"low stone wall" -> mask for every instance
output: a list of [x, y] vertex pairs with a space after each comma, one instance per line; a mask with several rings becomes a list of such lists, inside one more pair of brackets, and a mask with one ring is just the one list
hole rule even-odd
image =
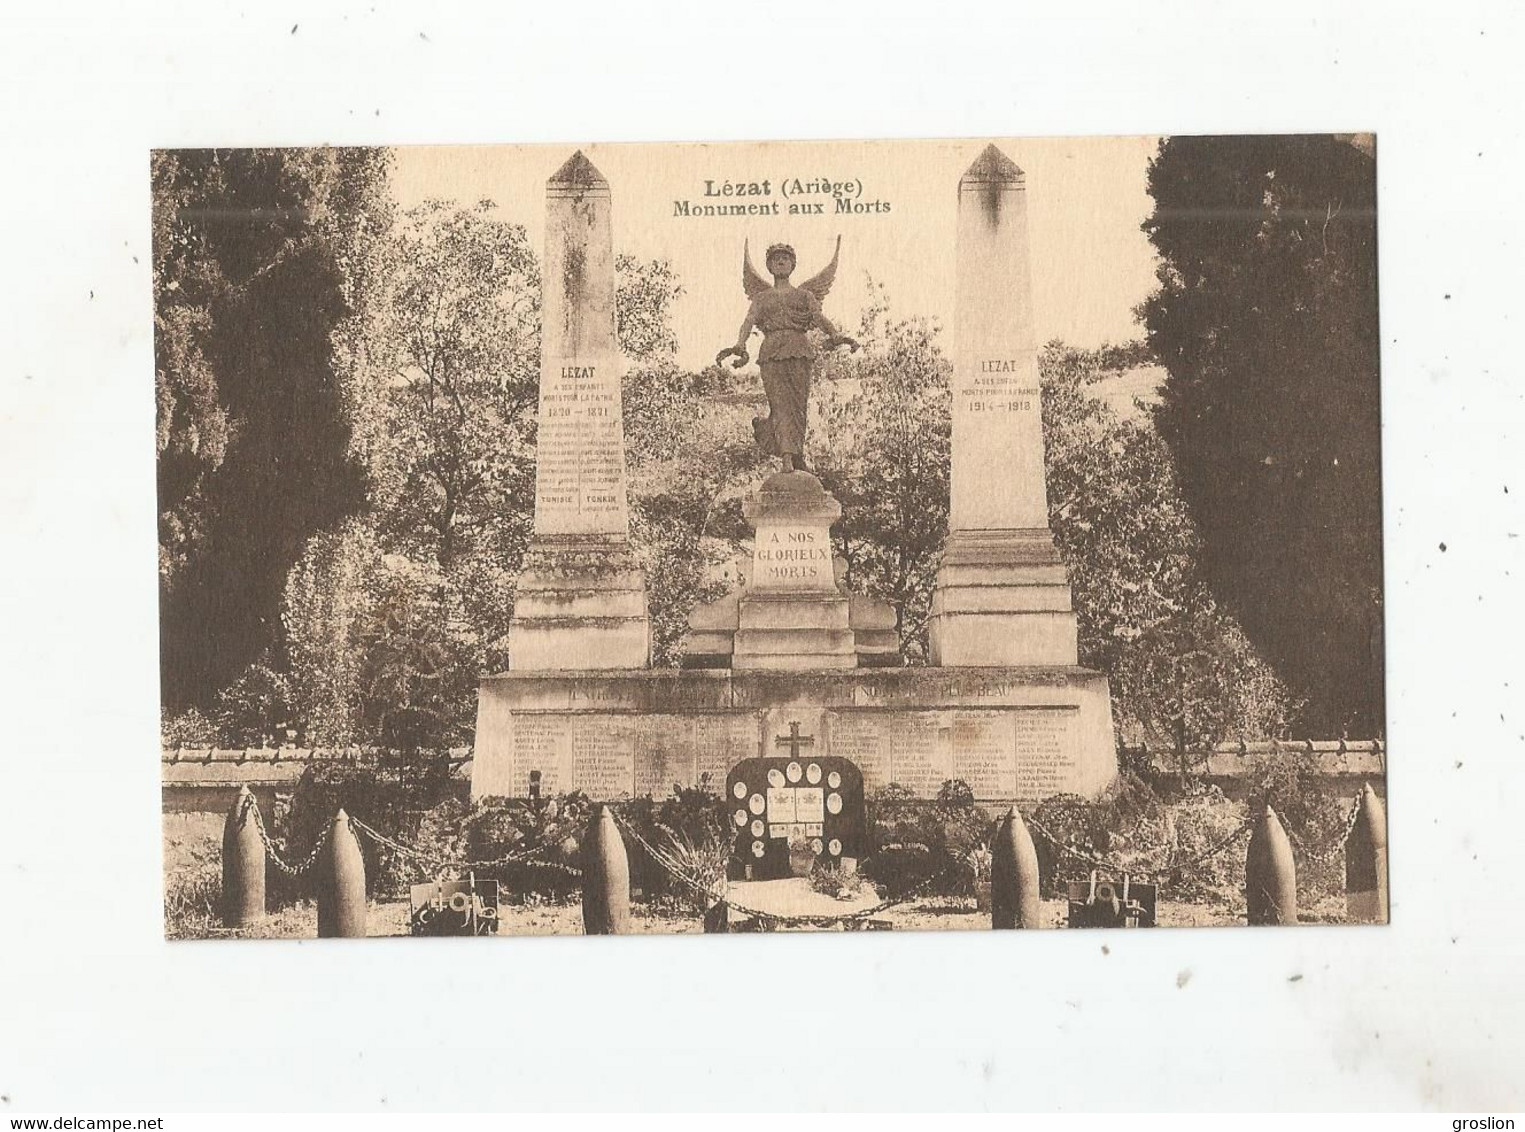
[[1125, 761], [1146, 760], [1151, 769], [1162, 776], [1179, 773], [1184, 763], [1194, 777], [1204, 778], [1223, 789], [1229, 796], [1243, 798], [1256, 787], [1256, 769], [1263, 758], [1280, 755], [1308, 760], [1312, 773], [1336, 795], [1353, 798], [1367, 781], [1385, 797], [1386, 747], [1383, 740], [1283, 740], [1222, 743], [1210, 749], [1187, 750], [1184, 757], [1177, 749], [1122, 748]]
[[[217, 822], [205, 827], [207, 833], [220, 830], [220, 817], [232, 804], [240, 786], [248, 785], [267, 814], [288, 798], [305, 769], [315, 762], [357, 761], [376, 752], [358, 748], [166, 749], [161, 756], [161, 794], [166, 826], [202, 829], [195, 815], [218, 815]], [[1329, 741], [1280, 741], [1225, 743], [1208, 750], [1187, 751], [1186, 760], [1192, 774], [1217, 784], [1231, 796], [1242, 797], [1253, 789], [1255, 769], [1261, 757], [1279, 754], [1311, 759], [1315, 775], [1327, 781], [1332, 792], [1352, 798], [1366, 781], [1385, 794], [1386, 748], [1382, 740], [1333, 740]], [[1123, 748], [1125, 757], [1146, 758], [1153, 771], [1163, 775], [1178, 773], [1183, 760], [1175, 749]], [[472, 748], [452, 749], [453, 775], [469, 781], [472, 770]]]
[[[241, 786], [248, 786], [265, 813], [274, 812], [277, 801], [288, 798], [304, 771], [315, 762], [356, 762], [377, 752], [362, 748], [280, 748], [216, 749], [177, 748], [164, 750], [161, 755], [161, 796], [164, 815], [224, 814], [231, 806]], [[469, 777], [470, 748], [452, 749], [453, 774]]]

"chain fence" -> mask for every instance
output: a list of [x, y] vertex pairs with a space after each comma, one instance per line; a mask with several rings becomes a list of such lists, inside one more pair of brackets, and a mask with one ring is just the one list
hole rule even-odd
[[1343, 853], [1359, 819], [1364, 796], [1359, 792], [1355, 798], [1340, 834], [1324, 850], [1314, 851], [1303, 844], [1300, 838], [1290, 830], [1286, 831], [1293, 846], [1305, 860], [1311, 863], [1321, 865], [1330, 863]]
[[[486, 870], [516, 865], [558, 872], [574, 878], [582, 877], [582, 870], [560, 862], [535, 859], [541, 854], [548, 852], [553, 846], [543, 842], [522, 850], [514, 850], [494, 858], [480, 859], [457, 858], [407, 845], [381, 832], [359, 818], [347, 814], [348, 827], [358, 836], [366, 838], [378, 847], [437, 871], [449, 869], [465, 871]], [[287, 876], [295, 878], [307, 873], [317, 862], [331, 835], [332, 824], [324, 825], [311, 851], [299, 863], [288, 862], [265, 826], [261, 809], [251, 793], [240, 814], [240, 821], [251, 816], [266, 855]]]
[[[1056, 852], [1089, 865], [1114, 872], [1159, 881], [1174, 873], [1201, 865], [1232, 845], [1252, 829], [1254, 822], [1249, 816], [1233, 830], [1206, 849], [1188, 858], [1178, 859], [1174, 855], [1178, 847], [1174, 839], [1142, 852], [1144, 861], [1126, 863], [1100, 855], [1095, 850], [1058, 836], [1034, 815], [1025, 820]], [[1310, 850], [1294, 832], [1287, 830], [1289, 841], [1306, 862], [1323, 865], [1330, 863], [1343, 853], [1359, 818], [1363, 796], [1357, 794], [1338, 837], [1322, 850]], [[1152, 866], [1147, 863], [1148, 857], [1162, 854], [1162, 863]]]
[[[969, 863], [962, 860], [925, 878], [907, 890], [866, 908], [838, 914], [786, 914], [756, 909], [730, 899], [731, 883], [710, 884], [690, 874], [673, 854], [655, 846], [614, 806], [609, 807], [619, 829], [679, 886], [693, 895], [702, 910], [721, 902], [737, 912], [766, 924], [805, 927], [825, 927], [839, 924], [856, 926], [886, 911], [920, 898], [932, 887], [963, 872]], [[1139, 861], [1124, 862], [1057, 834], [1034, 814], [1025, 821], [1057, 853], [1099, 869], [1158, 882], [1179, 871], [1199, 866], [1233, 845], [1252, 829], [1253, 821], [1250, 817], [1205, 849], [1189, 858], [1177, 858], [1178, 844], [1174, 838], [1141, 852]], [[583, 870], [564, 863], [541, 859], [553, 846], [545, 842], [484, 859], [457, 858], [406, 844], [353, 816], [347, 817], [350, 829], [381, 848], [435, 870], [491, 870], [513, 865], [558, 872], [573, 878], [583, 878]], [[298, 862], [288, 861], [266, 829], [258, 802], [250, 795], [239, 818], [251, 817], [267, 856], [285, 875], [295, 878], [307, 873], [317, 862], [331, 835], [332, 825], [325, 826], [310, 852]], [[1289, 829], [1289, 841], [1305, 861], [1325, 865], [1344, 852], [1361, 814], [1362, 796], [1357, 794], [1338, 836], [1320, 851], [1311, 849]], [[988, 851], [988, 843], [971, 852]]]
[[253, 822], [268, 858], [287, 876], [295, 878], [307, 873], [316, 863], [330, 836], [331, 826], [324, 827], [309, 854], [298, 863], [293, 864], [285, 860], [265, 826], [262, 813], [252, 793], [245, 802], [239, 820], [244, 820], [252, 811]]

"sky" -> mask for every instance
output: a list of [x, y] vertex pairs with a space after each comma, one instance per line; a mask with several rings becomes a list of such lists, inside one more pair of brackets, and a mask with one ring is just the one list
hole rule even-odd
[[[1152, 208], [1144, 180], [1157, 137], [1122, 138], [966, 139], [933, 141], [592, 144], [398, 148], [391, 187], [403, 209], [432, 198], [469, 204], [490, 199], [501, 219], [525, 225], [533, 245], [543, 254], [544, 182], [580, 147], [610, 184], [615, 252], [670, 260], [685, 290], [673, 309], [681, 363], [698, 368], [733, 341], [747, 305], [740, 285], [743, 240], [748, 240], [760, 269], [763, 249], [773, 242], [788, 242], [798, 251], [797, 284], [827, 264], [837, 235], [843, 238], [841, 267], [824, 311], [850, 333], [867, 298], [869, 275], [886, 287], [892, 316], [929, 315], [952, 328], [955, 210], [959, 177], [992, 140], [1026, 172], [1036, 328], [1040, 343], [1057, 338], [1083, 348], [1141, 338], [1132, 310], [1153, 290], [1156, 256], [1139, 227]], [[785, 214], [791, 201], [823, 202], [825, 216], [675, 216], [677, 200], [694, 205], [777, 202]], [[833, 195], [808, 192], [810, 181], [856, 183], [855, 203], [888, 205], [838, 215]], [[761, 186], [766, 180], [769, 196], [705, 196], [729, 183]], [[793, 196], [796, 179], [808, 191]]]

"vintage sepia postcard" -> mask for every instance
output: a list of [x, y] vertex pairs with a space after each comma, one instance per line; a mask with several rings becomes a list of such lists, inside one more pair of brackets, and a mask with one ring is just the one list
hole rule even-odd
[[1073, 928], [1386, 923], [1388, 898], [1375, 137], [1330, 134], [617, 145], [167, 150], [152, 154], [165, 930], [174, 939]]

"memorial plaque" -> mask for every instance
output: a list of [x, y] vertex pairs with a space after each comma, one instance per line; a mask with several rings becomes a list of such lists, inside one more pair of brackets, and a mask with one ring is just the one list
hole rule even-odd
[[573, 787], [573, 717], [559, 713], [515, 712], [512, 717], [512, 777], [514, 791], [519, 794], [527, 793], [530, 771], [539, 771], [541, 775], [541, 788], [544, 795], [562, 794]]
[[678, 715], [663, 714], [639, 717], [635, 735], [635, 797], [649, 796], [657, 800], [670, 796], [675, 786], [692, 787], [697, 783], [697, 748], [696, 737], [697, 719]]
[[757, 588], [771, 590], [823, 590], [835, 588], [829, 528], [821, 526], [763, 526], [756, 531], [754, 546], [754, 565], [752, 583]]
[[833, 755], [851, 760], [862, 772], [865, 791], [872, 792], [892, 782], [889, 749], [881, 723], [882, 713], [871, 711], [830, 711], [824, 714], [829, 752]]
[[1017, 797], [1022, 800], [1038, 801], [1056, 794], [1074, 792], [1079, 770], [1079, 712], [1075, 709], [1021, 709], [1011, 713], [1015, 723], [1017, 783]]
[[967, 783], [978, 800], [1006, 800], [1016, 797], [1017, 758], [1016, 751], [1016, 716], [1010, 711], [954, 710], [951, 733], [953, 776]]
[[635, 740], [637, 725], [636, 717], [616, 715], [574, 717], [572, 753], [572, 784], [595, 799], [631, 798], [634, 788]]
[[[788, 785], [789, 755], [747, 758], [731, 769], [726, 785], [726, 797], [739, 802], [744, 796], [748, 803], [738, 823], [732, 815], [736, 837], [728, 874], [731, 879], [766, 880], [798, 875], [799, 862], [790, 854], [790, 842], [807, 844], [817, 861], [836, 864], [845, 858], [861, 859], [867, 848], [867, 823], [862, 776], [851, 762], [836, 755], [820, 755], [809, 759], [829, 786]], [[768, 786], [776, 771], [784, 784]], [[808, 777], [808, 766], [802, 764], [802, 784]], [[765, 824], [752, 818], [766, 814]]]
[[550, 360], [543, 366], [536, 454], [536, 531], [543, 534], [625, 532], [627, 522], [620, 384], [616, 365], [609, 359], [582, 359], [565, 357]]
[[950, 713], [943, 711], [885, 713], [884, 725], [887, 731], [893, 780], [921, 797], [934, 798], [945, 780], [952, 777]]
[[695, 718], [696, 782], [706, 783], [709, 790], [717, 793], [722, 789], [731, 768], [744, 759], [755, 757], [759, 754], [759, 723], [753, 713], [702, 714]]
[[768, 787], [767, 792], [767, 815], [770, 825], [781, 823], [792, 823], [796, 821], [796, 790], [788, 787]]
[[806, 787], [796, 789], [795, 806], [797, 821], [818, 824], [824, 821], [825, 807], [825, 798], [824, 791], [818, 787], [814, 788]]

